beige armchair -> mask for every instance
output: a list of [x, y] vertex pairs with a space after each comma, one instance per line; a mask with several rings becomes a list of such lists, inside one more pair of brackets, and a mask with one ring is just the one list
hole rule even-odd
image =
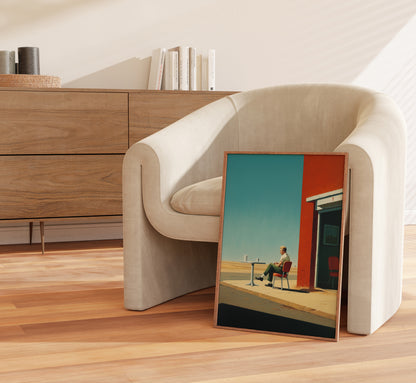
[[[205, 194], [206, 181], [219, 185], [213, 178], [222, 176], [224, 151], [328, 152], [333, 151], [348, 152], [351, 172], [348, 230], [349, 235], [348, 312], [348, 331], [359, 334], [371, 334], [396, 312], [401, 302], [405, 148], [405, 123], [396, 106], [386, 95], [351, 86], [310, 84], [274, 87], [238, 93], [207, 105], [159, 132], [133, 145], [125, 155], [123, 173], [124, 257], [125, 308], [135, 310], [143, 310], [162, 302], [189, 292], [215, 285], [217, 245], [219, 234], [220, 220], [218, 207], [220, 198], [218, 187]], [[186, 186], [185, 192], [179, 192], [179, 196], [192, 194], [191, 203], [181, 213], [172, 208], [171, 197]], [[216, 208], [208, 208], [215, 203]]]

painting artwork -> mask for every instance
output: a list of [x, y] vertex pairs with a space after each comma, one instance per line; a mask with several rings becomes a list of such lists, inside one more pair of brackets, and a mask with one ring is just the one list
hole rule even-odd
[[332, 340], [338, 340], [339, 334], [341, 287], [345, 209], [347, 194], [348, 156], [344, 153], [288, 153], [226, 152], [224, 162], [222, 208], [220, 240], [219, 244], [214, 325], [219, 327], [285, 334]]

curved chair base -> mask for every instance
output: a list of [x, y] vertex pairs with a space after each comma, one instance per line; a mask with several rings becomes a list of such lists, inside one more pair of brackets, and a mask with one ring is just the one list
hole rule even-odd
[[216, 277], [217, 243], [194, 242], [175, 240], [165, 237], [156, 232], [149, 223], [145, 222], [142, 226], [144, 236], [138, 239], [125, 243], [124, 248], [124, 286], [125, 308], [132, 310], [144, 310], [169, 300], [185, 294], [215, 285]]

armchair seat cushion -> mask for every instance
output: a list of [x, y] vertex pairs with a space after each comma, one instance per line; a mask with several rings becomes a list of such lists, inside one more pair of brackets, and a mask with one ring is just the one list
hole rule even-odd
[[188, 186], [176, 192], [172, 197], [170, 203], [172, 208], [176, 211], [185, 214], [199, 215], [216, 216], [220, 216], [221, 210], [222, 181], [222, 177], [215, 177]]

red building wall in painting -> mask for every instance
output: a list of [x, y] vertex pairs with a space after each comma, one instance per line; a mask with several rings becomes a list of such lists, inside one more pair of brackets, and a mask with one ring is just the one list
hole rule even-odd
[[316, 216], [315, 217], [314, 203], [306, 202], [306, 198], [312, 196], [343, 188], [344, 174], [344, 156], [308, 155], [304, 155], [304, 163], [302, 193], [299, 246], [298, 257], [298, 266], [297, 283], [298, 287], [307, 288], [313, 288], [315, 279], [316, 238], [315, 234]]

